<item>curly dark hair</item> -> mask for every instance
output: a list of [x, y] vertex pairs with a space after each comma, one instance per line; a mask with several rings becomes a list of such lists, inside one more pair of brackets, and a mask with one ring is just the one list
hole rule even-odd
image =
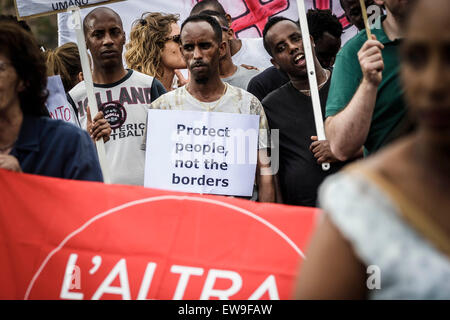
[[36, 41], [32, 35], [16, 23], [4, 21], [0, 23], [0, 53], [9, 58], [17, 74], [19, 79], [23, 81], [25, 89], [19, 93], [20, 106], [24, 114], [36, 116], [48, 116], [49, 114], [45, 105], [48, 94], [46, 87], [47, 83], [46, 66]]
[[343, 32], [343, 28], [338, 18], [329, 10], [310, 9], [307, 13], [308, 26], [310, 33], [314, 40], [319, 40], [323, 35], [326, 31], [336, 38], [340, 38]]

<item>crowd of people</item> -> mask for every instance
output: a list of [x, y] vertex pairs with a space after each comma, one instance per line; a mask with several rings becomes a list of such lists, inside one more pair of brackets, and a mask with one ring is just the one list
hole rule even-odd
[[[279, 15], [270, 18], [264, 28], [262, 38], [237, 39], [231, 25], [232, 19], [217, 0], [203, 0], [194, 6], [189, 17], [181, 22], [177, 13], [143, 13], [134, 23], [127, 43], [120, 15], [108, 7], [98, 7], [90, 11], [83, 20], [83, 29], [90, 54], [95, 96], [100, 112], [91, 119], [77, 44], [67, 43], [55, 49], [41, 52], [30, 30], [10, 17], [1, 17], [0, 25], [0, 168], [21, 172], [71, 179], [103, 181], [94, 141], [103, 139], [112, 183], [144, 185], [147, 110], [154, 109], [233, 113], [259, 115], [258, 159], [254, 184], [257, 201], [323, 208], [324, 216], [307, 253], [308, 259], [302, 266], [297, 293], [297, 298], [450, 298], [450, 200], [446, 192], [450, 186], [450, 104], [449, 35], [445, 32], [450, 20], [450, 3], [446, 0], [436, 0], [432, 5], [426, 0], [366, 0], [366, 6], [377, 6], [383, 14], [378, 18], [368, 40], [358, 0], [340, 0], [347, 19], [361, 31], [342, 46], [341, 39], [343, 28], [337, 17], [327, 10], [309, 10], [307, 16], [312, 45], [313, 59], [327, 140], [319, 140], [316, 129], [301, 29], [298, 22]], [[60, 75], [69, 101], [77, 115], [81, 128], [50, 118], [45, 104], [47, 76]], [[369, 290], [366, 284], [366, 267], [377, 264], [383, 271], [383, 290]], [[273, 171], [270, 155], [276, 153], [279, 158], [278, 171]], [[322, 170], [322, 163], [331, 163], [331, 170]], [[276, 130], [278, 141], [269, 139]], [[188, 75], [184, 77], [180, 69], [188, 69]]]

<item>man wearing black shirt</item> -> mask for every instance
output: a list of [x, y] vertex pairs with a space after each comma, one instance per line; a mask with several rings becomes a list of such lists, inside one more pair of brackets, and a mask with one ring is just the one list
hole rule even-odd
[[[276, 68], [284, 71], [291, 81], [269, 94], [262, 102], [271, 129], [279, 129], [279, 156], [280, 164], [278, 173], [283, 202], [287, 204], [307, 206], [316, 206], [317, 189], [325, 177], [342, 167], [342, 163], [337, 163], [335, 158], [330, 149], [328, 141], [317, 141], [315, 124], [304, 53], [301, 32], [298, 25], [292, 20], [281, 17], [276, 17], [269, 20], [263, 32], [264, 44], [266, 49], [272, 57], [272, 62]], [[322, 111], [324, 115], [331, 71], [322, 68], [313, 51], [314, 59]], [[322, 170], [320, 164], [325, 162], [331, 163], [331, 168], [328, 172]]]
[[273, 66], [266, 69], [257, 75], [252, 78], [248, 84], [247, 91], [251, 93], [257, 97], [261, 101], [272, 91], [279, 88], [285, 84], [289, 81], [289, 77], [283, 71], [276, 68]]

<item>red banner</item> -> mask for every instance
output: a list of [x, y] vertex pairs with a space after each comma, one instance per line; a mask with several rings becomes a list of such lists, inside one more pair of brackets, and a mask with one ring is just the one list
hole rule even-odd
[[228, 197], [192, 195], [136, 187], [66, 180], [16, 173], [0, 170], [0, 299], [240, 299], [290, 299], [303, 254], [319, 213], [317, 209], [258, 203]]

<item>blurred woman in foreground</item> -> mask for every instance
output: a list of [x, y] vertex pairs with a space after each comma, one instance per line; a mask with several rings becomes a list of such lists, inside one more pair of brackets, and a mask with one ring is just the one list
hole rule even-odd
[[446, 0], [435, 0], [431, 6], [429, 1], [419, 0], [414, 4], [406, 26], [405, 38], [402, 48], [402, 61], [401, 74], [410, 113], [418, 125], [416, 132], [383, 150], [373, 157], [359, 163], [328, 179], [321, 188], [319, 198], [325, 213], [324, 218], [311, 242], [309, 252], [300, 274], [296, 297], [300, 299], [450, 299], [450, 198], [448, 194], [450, 187], [450, 36], [450, 2]]
[[[103, 181], [102, 174], [94, 145], [87, 133], [72, 125], [59, 120], [50, 119], [45, 104], [47, 98], [46, 83], [47, 85], [46, 66], [35, 40], [32, 35], [13, 22], [0, 22], [0, 168], [18, 172], [22, 172], [62, 178], [82, 180]], [[108, 129], [103, 121], [99, 128], [101, 132]]]

